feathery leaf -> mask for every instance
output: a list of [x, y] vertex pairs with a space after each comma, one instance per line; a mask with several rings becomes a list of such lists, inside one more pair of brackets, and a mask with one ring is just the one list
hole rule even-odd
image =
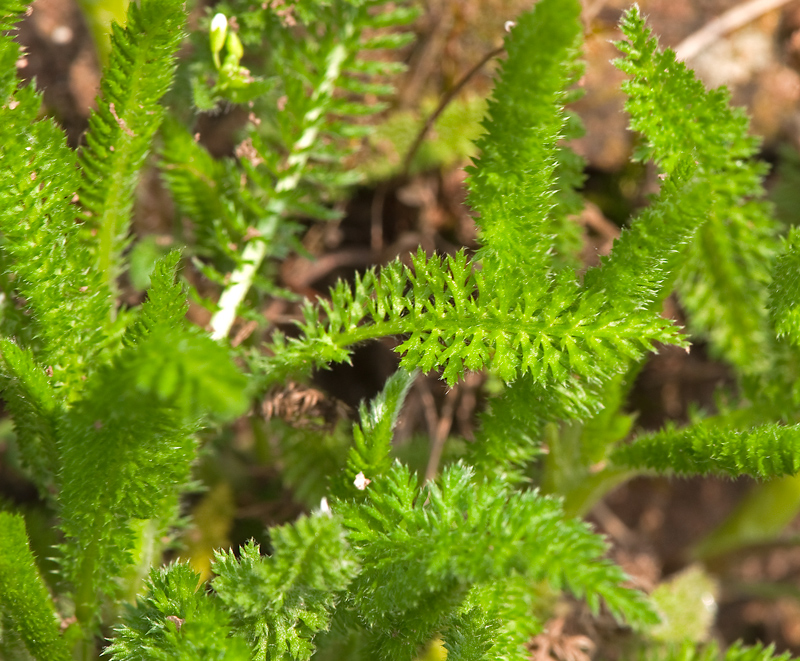
[[80, 153], [82, 177], [79, 196], [83, 210], [86, 229], [97, 232], [97, 266], [104, 276], [107, 288], [114, 290], [121, 263], [120, 257], [126, 244], [138, 173], [149, 151], [152, 138], [160, 123], [163, 111], [158, 102], [171, 85], [175, 66], [175, 53], [182, 39], [185, 16], [182, 0], [146, 0], [128, 4], [127, 28], [112, 24], [111, 54], [101, 82], [101, 96], [98, 107], [90, 116], [86, 142]]
[[105, 652], [114, 661], [206, 661], [212, 659], [224, 659], [228, 661], [248, 661], [252, 658], [246, 641], [242, 637], [233, 636], [229, 617], [225, 612], [220, 601], [198, 586], [199, 577], [188, 564], [174, 564], [165, 568], [153, 570], [150, 575], [145, 594], [138, 597], [135, 606], [128, 605], [115, 637]]
[[765, 478], [797, 474], [800, 469], [800, 425], [786, 426], [769, 424], [743, 431], [715, 426], [715, 420], [711, 419], [678, 429], [673, 427], [641, 437], [631, 444], [619, 448], [612, 454], [612, 460], [621, 465], [665, 471], [669, 470], [681, 475], [702, 474], [726, 474], [731, 476], [748, 475], [758, 478]]
[[0, 613], [11, 622], [33, 658], [57, 661], [67, 661], [72, 658], [67, 645], [59, 633], [59, 624], [54, 604], [38, 570], [33, 555], [29, 549], [24, 520], [21, 516], [0, 511]]
[[261, 557], [258, 546], [252, 541], [242, 548], [239, 560], [232, 552], [218, 552], [213, 568], [218, 577], [214, 581], [214, 589], [234, 617], [234, 625], [249, 641], [257, 658], [275, 661], [290, 659], [306, 661], [314, 652], [313, 635], [328, 628], [336, 593], [347, 586], [356, 568], [340, 522], [325, 512], [302, 518], [293, 524], [271, 528], [272, 556]]

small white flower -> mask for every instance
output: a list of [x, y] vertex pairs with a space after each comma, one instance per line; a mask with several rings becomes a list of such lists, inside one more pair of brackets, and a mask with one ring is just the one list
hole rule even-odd
[[363, 472], [359, 472], [356, 476], [354, 480], [354, 484], [356, 488], [362, 491], [365, 490], [367, 486], [371, 483], [371, 480], [367, 479]]
[[505, 22], [504, 27], [504, 28], [506, 32], [510, 32], [512, 28], [516, 26], [516, 22], [510, 20]]
[[326, 515], [331, 516], [332, 512], [326, 497], [322, 497], [320, 504], [320, 513]]
[[226, 16], [222, 13], [217, 13], [213, 18], [211, 24], [211, 31], [213, 32], [217, 31], [226, 32], [228, 23]]
[[218, 70], [221, 67], [219, 55], [223, 48], [225, 43], [228, 25], [228, 21], [225, 15], [221, 13], [217, 13], [213, 18], [211, 23], [209, 37], [212, 57]]

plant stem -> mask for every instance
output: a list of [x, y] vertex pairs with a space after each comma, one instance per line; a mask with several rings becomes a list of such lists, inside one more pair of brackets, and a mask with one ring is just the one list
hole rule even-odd
[[[220, 340], [227, 337], [234, 322], [238, 308], [246, 296], [267, 253], [269, 244], [276, 231], [284, 204], [279, 204], [280, 211], [274, 210], [263, 218], [257, 227], [260, 236], [247, 242], [243, 251], [241, 263], [231, 274], [230, 283], [223, 292], [218, 303], [218, 311], [213, 315], [210, 325], [213, 339]], [[302, 125], [305, 127], [299, 139], [295, 142], [287, 159], [287, 171], [276, 183], [275, 192], [278, 197], [297, 188], [309, 157], [309, 149], [316, 141], [320, 128], [320, 121], [341, 71], [348, 54], [347, 48], [340, 43], [331, 50], [326, 61], [326, 70], [321, 82], [314, 91], [312, 108], [304, 115]], [[345, 32], [345, 41], [353, 32], [352, 23]]]
[[501, 46], [486, 53], [442, 98], [437, 107], [431, 114], [418, 132], [411, 146], [404, 157], [401, 171], [402, 177], [408, 177], [413, 160], [428, 133], [442, 113], [470, 80], [480, 69], [492, 59], [505, 51], [505, 46]]

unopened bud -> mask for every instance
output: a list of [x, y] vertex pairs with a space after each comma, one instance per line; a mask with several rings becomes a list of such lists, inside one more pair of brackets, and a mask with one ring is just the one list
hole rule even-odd
[[224, 46], [226, 39], [228, 23], [226, 16], [221, 13], [217, 13], [212, 19], [209, 37], [212, 56], [218, 70], [220, 66], [219, 54]]
[[226, 64], [229, 62], [233, 64], [238, 65], [244, 53], [243, 46], [238, 36], [234, 31], [227, 34], [227, 40], [226, 44], [228, 52], [226, 59]]

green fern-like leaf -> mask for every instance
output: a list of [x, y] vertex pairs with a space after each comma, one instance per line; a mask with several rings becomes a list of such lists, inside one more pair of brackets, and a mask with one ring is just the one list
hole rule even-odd
[[666, 176], [658, 196], [634, 221], [630, 229], [624, 231], [614, 244], [611, 255], [604, 260], [601, 267], [588, 271], [583, 284], [588, 291], [601, 293], [615, 303], [618, 309], [634, 314], [642, 310], [659, 309], [664, 299], [670, 292], [680, 256], [705, 220], [703, 212], [706, 198], [710, 193], [707, 185], [699, 179], [691, 147], [672, 164], [673, 168]]
[[122, 352], [114, 362], [101, 368], [87, 380], [84, 397], [70, 408], [59, 425], [60, 454], [63, 460], [60, 501], [65, 536], [65, 572], [75, 586], [79, 617], [84, 622], [92, 621], [99, 591], [114, 590], [110, 578], [118, 575], [129, 562], [127, 551], [132, 547], [131, 519], [162, 518], [165, 512], [175, 512], [179, 490], [187, 484], [196, 444], [191, 434], [198, 428], [200, 413], [217, 411], [224, 417], [241, 413], [246, 403], [243, 393], [246, 380], [234, 369], [225, 350], [205, 336], [178, 331], [153, 333]]
[[247, 205], [241, 194], [241, 171], [228, 159], [221, 161], [215, 160], [204, 147], [198, 144], [188, 130], [175, 120], [167, 117], [161, 131], [163, 143], [160, 152], [160, 164], [161, 176], [168, 187], [181, 215], [191, 220], [197, 234], [195, 250], [201, 255], [216, 255], [218, 259], [218, 269], [233, 268], [238, 254], [229, 247], [239, 244], [245, 236], [255, 210]]
[[125, 338], [128, 343], [135, 343], [142, 340], [155, 330], [165, 330], [183, 327], [185, 315], [188, 308], [186, 293], [181, 285], [175, 282], [176, 270], [180, 260], [180, 252], [174, 251], [156, 263], [151, 278], [151, 283], [147, 293], [147, 299], [139, 309], [135, 322], [128, 327]]
[[689, 309], [692, 326], [708, 334], [718, 351], [744, 373], [757, 372], [765, 367], [764, 344], [767, 337], [766, 320], [766, 287], [769, 277], [768, 265], [775, 250], [775, 226], [766, 204], [761, 201], [764, 167], [752, 159], [758, 148], [758, 139], [749, 133], [747, 117], [743, 110], [731, 108], [729, 95], [726, 89], [707, 91], [670, 49], [660, 51], [638, 8], [634, 7], [625, 14], [621, 27], [627, 40], [617, 45], [625, 55], [616, 65], [632, 78], [623, 86], [628, 98], [626, 107], [631, 116], [631, 127], [644, 135], [647, 141], [638, 157], [654, 159], [668, 173], [690, 150], [694, 154], [698, 178], [709, 185], [702, 199], [708, 216], [698, 234], [685, 251], [677, 283], [683, 304]]
[[511, 483], [523, 482], [526, 478], [524, 471], [528, 463], [541, 454], [546, 423], [562, 423], [572, 420], [584, 420], [599, 412], [602, 402], [597, 386], [583, 384], [574, 380], [563, 384], [547, 385], [535, 381], [528, 373], [506, 387], [502, 394], [490, 400], [488, 409], [481, 414], [475, 441], [470, 447], [470, 459], [480, 475], [501, 477]]
[[[15, 274], [13, 290], [5, 292], [12, 303], [15, 296], [23, 297], [31, 314], [37, 343], [33, 348], [39, 361], [53, 369], [55, 386], [65, 386], [70, 390], [78, 390], [84, 363], [94, 361], [108, 345], [108, 337], [102, 331], [107, 327], [110, 294], [95, 268], [92, 253], [80, 240], [72, 198], [79, 185], [74, 153], [68, 148], [63, 132], [49, 119], [37, 121], [41, 99], [31, 85], [14, 90], [17, 78], [6, 76], [4, 67], [5, 104], [0, 109], [0, 176], [5, 183], [0, 189], [0, 227], [4, 238], [2, 250]], [[3, 52], [16, 54], [16, 48], [3, 41]]]
[[304, 661], [310, 658], [314, 650], [313, 635], [328, 628], [336, 594], [347, 586], [356, 568], [340, 522], [323, 512], [310, 517], [302, 517], [293, 524], [270, 529], [273, 555], [262, 558], [257, 544], [251, 542], [242, 548], [239, 560], [232, 552], [219, 552], [214, 563], [214, 589], [234, 617], [234, 625], [251, 644], [256, 658], [274, 661], [289, 659]]
[[471, 586], [496, 582], [512, 574], [521, 574], [533, 581], [542, 580], [586, 598], [596, 612], [602, 598], [614, 614], [635, 623], [651, 622], [655, 617], [640, 594], [620, 586], [624, 576], [616, 565], [601, 559], [606, 545], [581, 522], [563, 519], [558, 501], [532, 493], [512, 493], [502, 482], [475, 483], [472, 470], [460, 464], [447, 468], [438, 484], [429, 483], [421, 491], [407, 469], [396, 464], [390, 473], [366, 486], [367, 500], [364, 504], [340, 503], [351, 541], [363, 568], [351, 586], [350, 606], [358, 612], [372, 640], [372, 648], [384, 659], [410, 659], [418, 648], [444, 627], [448, 616], [456, 615]]
[[21, 638], [33, 658], [57, 661], [66, 661], [72, 658], [66, 643], [61, 637], [55, 607], [36, 565], [34, 557], [29, 549], [24, 520], [21, 516], [0, 511], [0, 612]]
[[[681, 343], [675, 327], [655, 314], [630, 316], [625, 308], [601, 295], [582, 296], [572, 279], [554, 290], [548, 300], [541, 300], [535, 287], [521, 288], [519, 281], [487, 282], [480, 272], [473, 272], [463, 252], [445, 259], [427, 258], [421, 249], [413, 259], [413, 270], [396, 261], [383, 268], [379, 277], [372, 271], [357, 279], [352, 289], [342, 282], [331, 291], [331, 302], [322, 302], [319, 308], [306, 305], [302, 338], [287, 341], [278, 335], [272, 349], [274, 357], [265, 361], [266, 378], [271, 381], [285, 378], [286, 373], [348, 360], [350, 345], [382, 336], [409, 334], [396, 350], [404, 355], [401, 365], [407, 369], [442, 369], [444, 379], [452, 385], [468, 370], [479, 370], [488, 365], [508, 382], [529, 372], [538, 383], [567, 383], [574, 379], [601, 380], [627, 368], [628, 360], [639, 360], [656, 342]], [[322, 323], [321, 312], [327, 317], [327, 323]]]
[[[28, 4], [20, 0], [2, 0], [0, 3], [0, 31], [9, 31], [13, 29], [15, 25], [22, 17]], [[7, 42], [11, 41], [8, 37], [4, 36], [2, 41]], [[4, 67], [4, 74], [7, 70]]]
[[486, 132], [476, 144], [481, 154], [469, 171], [470, 203], [478, 214], [477, 222], [484, 255], [491, 254], [504, 269], [502, 278], [508, 277], [505, 268], [519, 269], [542, 279], [552, 258], [550, 254], [553, 243], [547, 221], [554, 210], [561, 211], [553, 202], [558, 164], [558, 143], [565, 129], [566, 119], [563, 104], [574, 69], [573, 62], [581, 34], [579, 20], [580, 2], [546, 0], [537, 4], [534, 10], [521, 15], [506, 42], [508, 59], [503, 62], [484, 124]]
[[3, 366], [1, 379], [4, 402], [13, 416], [20, 456], [42, 495], [49, 494], [54, 486], [59, 468], [59, 451], [57, 443], [57, 425], [62, 412], [62, 406], [43, 368], [37, 364], [30, 351], [25, 350], [9, 340], [0, 339], [0, 352]]
[[228, 661], [250, 661], [251, 657], [249, 647], [244, 639], [233, 635], [229, 616], [224, 610], [220, 601], [198, 586], [199, 576], [186, 564], [175, 564], [151, 572], [145, 594], [137, 598], [136, 606], [128, 606], [114, 638], [105, 652], [113, 661], [204, 661], [211, 659], [224, 659]]
[[363, 403], [360, 409], [361, 424], [353, 427], [354, 443], [349, 455], [347, 480], [351, 481], [359, 473], [372, 479], [378, 478], [390, 469], [392, 461], [390, 454], [393, 432], [403, 401], [417, 374], [400, 369], [390, 378], [381, 393], [373, 400], [368, 408]]
[[497, 622], [490, 620], [477, 608], [473, 608], [468, 612], [454, 617], [449, 624], [448, 629], [451, 633], [446, 638], [447, 659], [451, 661], [480, 661], [498, 658], [493, 648], [498, 626]]
[[726, 474], [730, 476], [748, 475], [759, 478], [793, 475], [800, 471], [800, 427], [769, 424], [743, 431], [738, 431], [714, 425], [715, 420], [706, 421], [679, 429], [671, 427], [659, 432], [641, 437], [632, 444], [618, 448], [612, 455], [614, 461], [622, 465], [674, 472], [681, 475], [704, 474]]
[[111, 56], [101, 83], [101, 97], [98, 108], [90, 117], [85, 147], [80, 152], [82, 175], [79, 197], [83, 208], [86, 228], [97, 233], [97, 266], [104, 276], [107, 286], [113, 290], [120, 267], [120, 258], [126, 242], [138, 173], [149, 151], [152, 138], [160, 123], [163, 111], [158, 102], [173, 82], [175, 52], [182, 41], [185, 16], [181, 0], [147, 0], [129, 5], [126, 29], [113, 23]]

